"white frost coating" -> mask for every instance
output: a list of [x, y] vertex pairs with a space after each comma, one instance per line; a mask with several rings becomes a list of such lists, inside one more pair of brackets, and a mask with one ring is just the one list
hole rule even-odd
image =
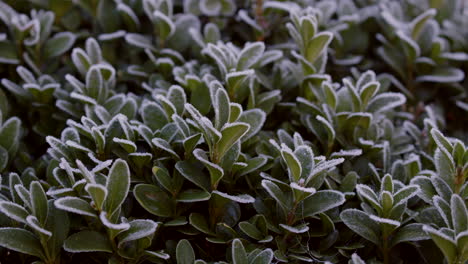
[[339, 152], [335, 152], [331, 154], [331, 157], [351, 157], [360, 156], [362, 153], [362, 149], [352, 149], [348, 150], [340, 150]]
[[92, 98], [85, 95], [79, 94], [75, 92], [72, 92], [70, 95], [71, 98], [84, 102], [94, 105], [98, 104], [97, 103], [96, 100]]
[[95, 166], [92, 170], [92, 173], [96, 173], [108, 168], [112, 163], [112, 160], [107, 160], [102, 162], [101, 162]]
[[29, 215], [26, 219], [27, 223], [30, 227], [43, 234], [49, 237], [51, 237], [53, 233], [45, 229], [40, 226], [38, 220], [35, 216], [31, 215]]
[[310, 228], [306, 225], [301, 226], [297, 227], [294, 227], [283, 224], [280, 224], [280, 228], [281, 227], [286, 230], [290, 232], [295, 234], [299, 234], [307, 232], [309, 229]]
[[459, 100], [457, 100], [456, 103], [457, 106], [464, 110], [468, 112], [468, 103], [463, 102]]
[[172, 59], [165, 57], [161, 58], [158, 58], [156, 61], [156, 66], [162, 66], [160, 65], [166, 64], [170, 65], [172, 69], [175, 65], [175, 64]]
[[[159, 51], [161, 55], [168, 55], [175, 58], [180, 61], [183, 62], [185, 62], [185, 60], [183, 56], [178, 52], [173, 49], [165, 48]], [[180, 18], [183, 19], [183, 17]]]
[[16, 70], [17, 72], [26, 83], [32, 83], [37, 84], [37, 81], [33, 74], [26, 68], [23, 66], [19, 66]]
[[208, 166], [212, 167], [221, 172], [222, 176], [224, 173], [224, 169], [223, 171], [222, 167], [217, 164], [211, 162], [205, 157], [207, 156], [202, 154], [204, 154], [204, 151], [202, 149], [196, 148], [192, 153], [196, 159], [203, 163], [208, 165]]
[[216, 190], [215, 191], [211, 192], [220, 196], [236, 202], [246, 204], [255, 202], [255, 198], [252, 197], [252, 196], [245, 194], [243, 194], [235, 196], [220, 192]]
[[80, 160], [76, 160], [76, 163], [80, 171], [80, 172], [87, 181], [91, 183], [95, 183], [94, 173], [93, 175]]
[[250, 69], [249, 70], [239, 71], [227, 73], [226, 78], [227, 79], [238, 77], [246, 76], [250, 76], [254, 74], [255, 72], [254, 70]]
[[137, 148], [136, 144], [135, 143], [131, 141], [126, 139], [123, 139], [115, 137], [113, 138], [113, 142], [122, 144], [127, 145], [129, 145], [135, 149]]
[[238, 19], [240, 19], [244, 21], [246, 23], [253, 28], [254, 28], [258, 31], [262, 31], [263, 29], [257, 24], [255, 20], [250, 17], [246, 11], [247, 10], [241, 9], [238, 13]]
[[61, 188], [59, 189], [49, 189], [46, 194], [53, 197], [55, 196], [59, 196], [66, 193], [70, 193], [74, 192], [74, 190], [70, 188]]
[[124, 30], [120, 30], [110, 33], [101, 34], [98, 36], [98, 40], [103, 41], [113, 40], [119, 38], [120, 38], [125, 36], [127, 32]]
[[316, 193], [316, 189], [314, 188], [309, 188], [301, 186], [295, 182], [291, 182], [293, 183], [290, 183], [291, 188], [302, 191], [303, 192], [307, 193], [312, 194]]
[[371, 219], [379, 223], [384, 224], [392, 225], [393, 226], [398, 227], [402, 224], [398, 221], [392, 220], [393, 219], [383, 218], [374, 215], [370, 215], [370, 219]]
[[79, 198], [75, 197], [64, 197], [58, 199], [54, 201], [54, 205], [58, 208], [65, 211], [70, 212], [77, 214], [84, 215], [97, 218], [97, 214], [86, 211], [83, 207], [89, 206], [91, 209], [91, 206], [85, 201]]
[[[61, 162], [59, 163], [59, 167], [67, 172], [68, 176], [70, 177], [74, 177], [73, 173], [80, 173], [82, 172], [78, 169], [74, 168], [73, 169], [70, 165], [64, 158], [61, 158]], [[73, 181], [74, 183], [74, 180]]]
[[80, 150], [84, 152], [88, 152], [86, 153], [93, 152], [88, 148], [87, 148], [76, 142], [71, 140], [67, 140], [65, 143], [66, 145], [76, 149]]
[[68, 75], [65, 75], [65, 80], [67, 80], [69, 84], [70, 84], [80, 93], [84, 93], [85, 87], [84, 83], [83, 83], [74, 76], [70, 74], [66, 74]]
[[[15, 190], [18, 195], [24, 203], [25, 205], [31, 209], [32, 209], [31, 202], [30, 194], [28, 190], [21, 184], [17, 184], [13, 186]], [[1, 183], [0, 181], [0, 185], [1, 187]], [[1, 181], [1, 177], [0, 179]]]
[[359, 138], [358, 140], [360, 144], [368, 146], [372, 146], [374, 145], [374, 141], [370, 140], [367, 140], [363, 138]]
[[420, 76], [415, 79], [416, 82], [430, 82], [445, 83], [458, 82], [464, 79], [465, 76], [464, 72], [459, 69], [455, 68], [451, 69], [450, 75], [440, 76], [442, 75], [424, 75]]
[[146, 152], [137, 152], [129, 154], [129, 156], [142, 157], [150, 157], [151, 159], [152, 155], [153, 154]]
[[129, 229], [130, 228], [130, 224], [126, 223], [115, 224], [110, 222], [107, 218], [107, 212], [103, 211], [102, 211], [99, 216], [100, 219], [103, 224], [107, 227], [111, 229], [116, 230], [124, 231]]
[[337, 158], [339, 159], [334, 159], [322, 162], [318, 164], [317, 165], [311, 172], [307, 177], [308, 179], [313, 176], [325, 170], [327, 170], [336, 166], [344, 162], [344, 158]]
[[143, 77], [148, 77], [148, 73], [147, 73], [141, 68], [137, 65], [131, 65], [127, 67], [127, 72], [133, 75]]
[[150, 40], [142, 35], [134, 33], [127, 33], [125, 36], [125, 40], [130, 44], [137, 47], [144, 48], [152, 50], [154, 50], [154, 48]]
[[86, 180], [84, 179], [82, 179], [78, 181], [72, 186], [72, 189], [76, 190], [80, 185], [84, 185], [86, 184]]
[[244, 162], [235, 162], [234, 165], [240, 167], [240, 168], [244, 168], [248, 166], [248, 164]]

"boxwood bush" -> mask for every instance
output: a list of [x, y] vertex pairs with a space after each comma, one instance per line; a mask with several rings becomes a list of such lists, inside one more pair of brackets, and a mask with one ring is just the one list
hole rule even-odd
[[437, 263], [462, 264], [468, 262], [468, 81], [468, 5], [463, 0], [303, 0], [291, 1], [269, 0], [0, 0], [0, 263], [76, 263], [198, 263], [266, 264], [271, 263]]

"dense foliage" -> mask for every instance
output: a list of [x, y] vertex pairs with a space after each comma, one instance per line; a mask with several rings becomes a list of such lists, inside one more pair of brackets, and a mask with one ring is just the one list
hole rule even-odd
[[378, 263], [438, 263], [459, 264], [468, 263], [468, 81], [468, 4], [461, 0], [296, 0], [0, 0], [0, 263], [198, 263]]

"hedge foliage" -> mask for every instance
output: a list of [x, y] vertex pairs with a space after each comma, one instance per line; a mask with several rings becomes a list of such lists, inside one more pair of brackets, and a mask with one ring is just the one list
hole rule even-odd
[[296, 0], [0, 0], [0, 263], [178, 263], [182, 264], [221, 263], [247, 264], [288, 263], [437, 263], [460, 264], [468, 262], [468, 81], [468, 5], [463, 0]]

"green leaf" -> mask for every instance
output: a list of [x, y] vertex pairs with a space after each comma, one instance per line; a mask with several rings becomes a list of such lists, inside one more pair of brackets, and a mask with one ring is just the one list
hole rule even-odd
[[82, 199], [77, 197], [64, 197], [57, 199], [54, 203], [56, 207], [62, 210], [69, 212], [78, 214], [97, 218], [97, 215], [95, 211], [91, 206], [89, 203]]
[[254, 225], [248, 222], [244, 221], [239, 223], [239, 227], [241, 230], [243, 232], [250, 237], [257, 240], [261, 240], [263, 237], [263, 235], [261, 231]]
[[177, 202], [192, 203], [194, 202], [205, 201], [209, 200], [211, 198], [211, 194], [208, 192], [203, 190], [191, 189], [187, 189], [189, 190], [185, 190], [180, 193], [179, 194], [177, 198]]
[[425, 26], [427, 22], [435, 16], [437, 12], [436, 9], [429, 9], [427, 10], [421, 14], [411, 21], [410, 27], [411, 29], [411, 36], [413, 40], [418, 40], [419, 37]]
[[86, 184], [85, 189], [92, 198], [93, 201], [95, 205], [98, 210], [102, 210], [103, 208], [104, 202], [107, 196], [107, 189], [103, 186], [99, 184]]
[[[378, 82], [369, 82], [363, 87], [362, 88], [360, 92], [360, 97], [362, 104], [362, 106], [366, 106], [369, 101], [378, 91], [380, 87], [380, 83]], [[365, 109], [360, 109], [363, 110]]]
[[31, 183], [30, 188], [30, 192], [32, 209], [33, 213], [37, 218], [39, 222], [41, 225], [45, 225], [47, 219], [48, 209], [48, 203], [46, 195], [41, 185], [38, 181], [35, 181]]
[[46, 42], [44, 46], [44, 56], [47, 58], [56, 57], [61, 55], [70, 49], [73, 45], [75, 43], [76, 37], [73, 33], [69, 32], [61, 32], [56, 34], [51, 38], [49, 38]]
[[262, 180], [261, 186], [267, 191], [270, 196], [277, 201], [279, 205], [284, 209], [282, 210], [288, 211], [289, 209], [288, 202], [287, 198], [280, 188], [274, 183], [272, 181], [266, 180]]
[[96, 231], [91, 231], [87, 230], [85, 231], [81, 231], [72, 235], [65, 240], [63, 247], [65, 251], [73, 253], [88, 252], [105, 252], [112, 253], [112, 248], [108, 238], [104, 235]]
[[29, 214], [29, 212], [21, 206], [15, 203], [7, 201], [1, 201], [0, 204], [0, 212], [1, 212], [10, 218], [14, 220], [22, 223], [26, 223], [26, 219]]
[[451, 207], [451, 213], [453, 224], [454, 230], [456, 234], [463, 232], [468, 230], [468, 211], [464, 201], [459, 195], [455, 194], [453, 195], [452, 195], [450, 203]]
[[139, 184], [135, 186], [133, 193], [136, 199], [140, 204], [145, 209], [152, 214], [163, 217], [169, 217], [173, 215], [173, 202], [167, 194], [167, 193], [155, 185], [145, 184]]
[[465, 231], [457, 235], [456, 239], [458, 248], [459, 256], [460, 261], [465, 261], [465, 263], [468, 259], [468, 231]]
[[218, 162], [223, 158], [226, 152], [240, 139], [246, 134], [250, 127], [247, 123], [235, 122], [236, 123], [231, 123], [224, 126], [224, 127], [221, 131], [221, 139], [216, 143], [215, 148], [216, 146], [215, 153], [215, 158]]
[[124, 160], [119, 159], [115, 161], [110, 170], [107, 178], [106, 187], [108, 194], [106, 198], [105, 204], [105, 208], [107, 212], [111, 215], [117, 210], [118, 210], [124, 201], [127, 196], [130, 186], [130, 172], [129, 168], [127, 164]]
[[154, 131], [160, 129], [169, 122], [168, 118], [164, 110], [161, 106], [153, 102], [145, 102], [147, 103], [143, 103], [143, 105], [141, 109], [141, 115], [144, 123]]
[[394, 236], [392, 236], [391, 243], [391, 247], [398, 244], [403, 242], [416, 241], [425, 240], [429, 239], [429, 237], [423, 230], [423, 226], [425, 225], [418, 223], [412, 223], [399, 228]]
[[201, 168], [190, 162], [186, 161], [180, 161], [176, 163], [175, 167], [180, 174], [187, 179], [204, 190], [209, 192], [210, 188], [210, 178], [203, 172]]
[[244, 99], [246, 95], [246, 90], [247, 86], [246, 85], [251, 76], [253, 76], [255, 72], [252, 70], [244, 70], [246, 71], [233, 72], [229, 72], [226, 76], [227, 89], [230, 97], [232, 101], [240, 103], [240, 101]]
[[262, 251], [252, 259], [251, 264], [268, 264], [272, 262], [273, 258], [273, 251], [269, 248]]
[[203, 163], [210, 173], [210, 177], [211, 187], [215, 190], [219, 182], [222, 178], [224, 174], [224, 171], [220, 166], [209, 161], [205, 153], [202, 149], [195, 149], [193, 152], [194, 157], [199, 161]]
[[153, 12], [153, 16], [158, 29], [159, 35], [159, 36], [163, 41], [170, 37], [175, 31], [175, 25], [169, 17], [163, 13], [157, 10]]
[[255, 42], [253, 43], [249, 43], [243, 48], [238, 57], [237, 64], [237, 70], [239, 71], [246, 70], [250, 68], [255, 65], [262, 56], [265, 50], [265, 44], [262, 42]]
[[247, 254], [244, 247], [242, 243], [239, 239], [234, 239], [232, 243], [232, 258], [233, 264], [248, 264], [248, 261]]
[[156, 147], [165, 151], [172, 155], [176, 160], [180, 159], [179, 155], [174, 151], [169, 143], [165, 140], [161, 138], [154, 138], [153, 137], [152, 142]]
[[230, 104], [229, 97], [227, 93], [223, 88], [219, 88], [216, 92], [215, 97], [212, 101], [212, 104], [214, 108], [215, 114], [215, 125], [216, 129], [220, 130], [230, 119]]
[[457, 248], [456, 243], [454, 240], [443, 233], [429, 226], [425, 225], [423, 228], [424, 231], [429, 234], [429, 235], [435, 243], [443, 253], [448, 263], [456, 263], [454, 262], [457, 258]]
[[230, 200], [238, 203], [242, 203], [246, 204], [249, 203], [254, 203], [255, 201], [255, 199], [251, 196], [246, 194], [236, 195], [230, 195], [216, 190], [211, 193], [213, 193]]
[[9, 42], [5, 41], [0, 41], [0, 63], [11, 64], [19, 64], [19, 59], [17, 55], [15, 45]]
[[379, 94], [371, 99], [367, 107], [367, 111], [372, 113], [376, 113], [385, 112], [404, 104], [406, 102], [406, 98], [403, 94], [399, 93], [395, 93], [387, 92], [388, 93], [383, 93]]
[[41, 244], [38, 238], [32, 233], [26, 230], [19, 228], [12, 228], [7, 227], [3, 228], [0, 228], [0, 246], [7, 248], [11, 250], [26, 254], [35, 256], [40, 258], [45, 260], [45, 258]]
[[322, 190], [317, 192], [303, 201], [303, 206], [304, 210], [302, 214], [304, 218], [305, 217], [310, 217], [326, 211], [339, 206], [345, 202], [345, 198], [342, 192], [331, 190]]
[[48, 239], [47, 243], [47, 247], [50, 255], [57, 258], [61, 252], [64, 240], [67, 238], [70, 227], [70, 223], [69, 218], [67, 212], [57, 209], [54, 205], [54, 201], [49, 199], [49, 203], [48, 207], [49, 209], [47, 221], [45, 228], [51, 232], [52, 236]]
[[436, 128], [432, 128], [430, 132], [432, 138], [435, 142], [439, 148], [444, 148], [450, 153], [454, 152], [453, 151], [453, 147], [452, 145], [442, 133]]
[[196, 213], [191, 213], [189, 217], [189, 222], [193, 227], [201, 232], [206, 233], [204, 234], [213, 235], [214, 237], [215, 233], [212, 231], [211, 231], [209, 226], [205, 218], [202, 214]]
[[0, 129], [0, 146], [7, 150], [10, 155], [10, 156], [14, 156], [14, 152], [16, 152], [16, 148], [18, 147], [20, 134], [21, 123], [20, 119], [14, 117], [7, 120]]
[[177, 85], [172, 85], [174, 86], [171, 86], [167, 94], [167, 99], [172, 103], [175, 108], [178, 115], [182, 116], [185, 110], [185, 104], [187, 101], [185, 92], [183, 88]]
[[127, 230], [119, 234], [118, 237], [119, 242], [118, 247], [121, 247], [122, 244], [128, 242], [140, 239], [145, 237], [152, 236], [155, 232], [158, 226], [158, 223], [154, 222], [155, 221], [149, 220], [137, 219], [130, 222], [130, 228]]
[[8, 163], [8, 153], [6, 149], [0, 146], [0, 172], [1, 172], [7, 167]]
[[300, 178], [302, 173], [302, 169], [301, 165], [299, 161], [292, 151], [284, 144], [282, 146], [281, 154], [283, 158], [287, 165], [290, 179], [291, 182], [298, 182]]
[[465, 75], [464, 72], [457, 68], [449, 67], [437, 67], [428, 75], [421, 75], [416, 78], [415, 81], [420, 82], [446, 83], [451, 83], [458, 82], [463, 80]]
[[193, 249], [189, 241], [185, 239], [183, 239], [178, 242], [176, 249], [176, 259], [178, 264], [193, 264], [195, 260], [195, 254]]
[[343, 211], [340, 215], [340, 217], [344, 224], [350, 228], [354, 232], [377, 245], [381, 244], [380, 243], [380, 227], [377, 223], [370, 219], [369, 215], [362, 211], [355, 209], [348, 209]]
[[263, 110], [257, 109], [251, 109], [243, 112], [238, 120], [239, 122], [243, 122], [250, 125], [250, 127], [248, 131], [242, 138], [242, 142], [244, 142], [257, 134], [261, 129], [266, 119], [266, 114]]
[[445, 148], [437, 148], [434, 154], [434, 161], [437, 172], [440, 178], [444, 180], [449, 186], [453, 188], [454, 185], [455, 167], [454, 161], [452, 157]]
[[310, 63], [314, 63], [317, 58], [324, 52], [326, 52], [326, 50], [329, 44], [333, 38], [333, 34], [330, 32], [322, 32], [318, 34], [317, 34], [309, 41], [307, 46], [306, 49], [305, 57]]

